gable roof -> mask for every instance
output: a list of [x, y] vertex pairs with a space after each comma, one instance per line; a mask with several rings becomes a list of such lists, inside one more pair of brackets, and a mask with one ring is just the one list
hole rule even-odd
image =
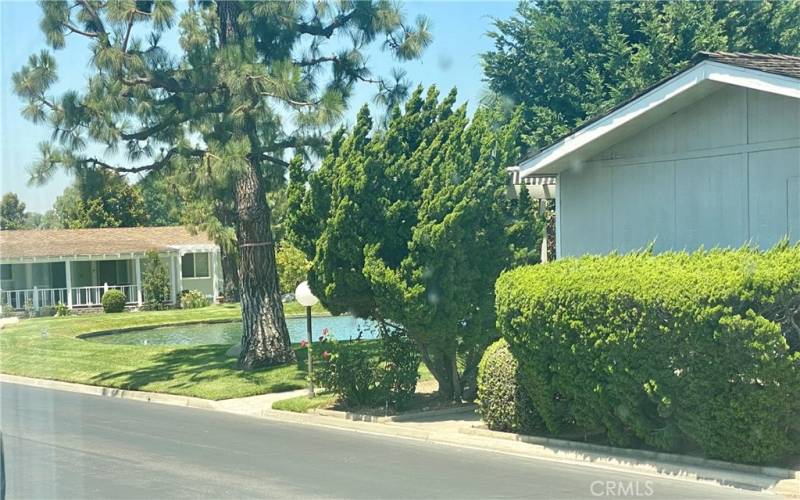
[[215, 245], [204, 233], [192, 234], [184, 227], [136, 227], [134, 228], [116, 228], [61, 230], [14, 230], [0, 231], [0, 259], [5, 260], [10, 259], [125, 254], [145, 252], [151, 250], [162, 252], [170, 251], [182, 246], [204, 246]]
[[[650, 124], [682, 107], [711, 93], [726, 84], [739, 86], [800, 99], [800, 57], [781, 55], [753, 54], [716, 52], [699, 52], [692, 60], [692, 65], [652, 85], [601, 114], [591, 118], [551, 145], [522, 159], [518, 164], [519, 178], [537, 175], [558, 173], [573, 161], [584, 159], [587, 154], [597, 152], [611, 141], [615, 142], [623, 139], [634, 131]], [[607, 141], [600, 144], [602, 138]]]
[[761, 71], [768, 73], [787, 76], [794, 78], [800, 78], [800, 57], [787, 55], [773, 54], [741, 53], [715, 52], [707, 52], [703, 51], [696, 54], [693, 60], [695, 63], [704, 60], [708, 60], [724, 64]]

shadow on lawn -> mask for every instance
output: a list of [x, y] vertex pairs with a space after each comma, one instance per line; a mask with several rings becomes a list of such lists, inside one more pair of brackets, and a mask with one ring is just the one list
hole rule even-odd
[[230, 383], [245, 382], [259, 385], [259, 393], [280, 392], [305, 387], [306, 353], [305, 349], [297, 349], [298, 362], [295, 369], [289, 365], [281, 365], [254, 371], [243, 371], [236, 368], [236, 358], [225, 356], [229, 346], [215, 345], [202, 345], [189, 348], [179, 348], [162, 353], [150, 358], [145, 366], [132, 370], [100, 373], [91, 379], [94, 384], [112, 386], [125, 389], [146, 389], [150, 384], [167, 382], [169, 389], [185, 389], [205, 382], [216, 381], [222, 378], [230, 379]]

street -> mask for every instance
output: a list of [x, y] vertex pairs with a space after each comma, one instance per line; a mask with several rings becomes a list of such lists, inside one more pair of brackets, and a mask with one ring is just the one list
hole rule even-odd
[[457, 498], [499, 497], [553, 499], [635, 497], [679, 499], [707, 499], [773, 497], [767, 494], [589, 467], [515, 457], [496, 453], [325, 428], [282, 423], [209, 411], [78, 394], [10, 384], [0, 384], [0, 418], [5, 456], [7, 498]]

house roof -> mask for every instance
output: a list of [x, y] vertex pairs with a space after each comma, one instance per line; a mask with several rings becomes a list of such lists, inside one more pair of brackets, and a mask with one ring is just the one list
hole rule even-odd
[[787, 76], [795, 78], [800, 78], [800, 57], [787, 55], [773, 54], [741, 53], [715, 52], [704, 52], [696, 54], [693, 61], [696, 63], [702, 60], [709, 60], [724, 64], [761, 71], [774, 74]]
[[184, 246], [214, 245], [204, 233], [192, 234], [184, 227], [136, 227], [134, 228], [114, 228], [63, 230], [9, 230], [0, 232], [0, 259], [39, 258], [49, 257], [101, 255], [145, 252], [151, 250], [162, 252], [173, 250], [177, 247]]
[[792, 97], [800, 98], [800, 57], [784, 55], [716, 52], [699, 52], [692, 60], [690, 66], [646, 88], [602, 113], [587, 120], [551, 145], [522, 158], [518, 167], [520, 179], [532, 175], [555, 174], [566, 166], [565, 160], [574, 160], [575, 153], [594, 141], [606, 136], [618, 139], [631, 131], [630, 121], [642, 121], [643, 115], [665, 115], [712, 92], [722, 84], [736, 85]]

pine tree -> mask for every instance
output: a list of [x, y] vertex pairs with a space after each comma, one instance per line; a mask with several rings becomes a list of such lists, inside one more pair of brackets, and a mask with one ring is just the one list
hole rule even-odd
[[362, 109], [351, 133], [338, 135], [320, 169], [307, 176], [295, 168], [290, 179], [290, 204], [289, 237], [313, 260], [308, 281], [325, 306], [335, 313], [348, 312], [382, 321], [403, 329], [418, 345], [423, 361], [439, 383], [440, 395], [451, 399], [474, 398], [477, 364], [485, 347], [496, 338], [494, 307], [494, 283], [501, 271], [515, 262], [509, 227], [516, 223], [516, 204], [508, 201], [506, 167], [517, 157], [518, 114], [505, 127], [497, 127], [493, 110], [480, 109], [470, 121], [463, 106], [453, 111], [455, 91], [440, 101], [435, 87], [423, 96], [421, 87], [411, 96], [402, 112], [396, 108], [391, 114], [385, 131], [372, 133], [372, 121], [367, 108]]
[[[243, 339], [239, 366], [247, 369], [294, 360], [280, 298], [267, 194], [275, 180], [282, 177], [288, 164], [283, 158], [289, 149], [308, 156], [325, 144], [321, 131], [336, 121], [357, 82], [374, 84], [389, 105], [403, 97], [406, 87], [398, 77], [393, 80], [372, 75], [361, 52], [373, 42], [382, 41], [385, 49], [402, 61], [417, 57], [430, 40], [425, 18], [408, 24], [394, 4], [384, 0], [365, 2], [253, 2], [243, 1], [193, 2], [180, 15], [178, 30], [181, 51], [173, 53], [159, 43], [163, 32], [173, 28], [177, 10], [171, 1], [99, 0], [41, 1], [44, 16], [41, 25], [51, 49], [61, 49], [70, 37], [87, 38], [92, 55], [86, 88], [53, 97], [48, 92], [58, 76], [55, 59], [46, 51], [31, 56], [27, 65], [13, 75], [14, 91], [28, 103], [22, 114], [53, 129], [54, 142], [41, 144], [41, 157], [33, 168], [33, 178], [43, 182], [58, 168], [75, 171], [107, 169], [120, 173], [136, 173], [175, 168], [194, 172], [182, 182], [197, 187], [198, 197], [207, 198], [218, 187], [231, 190], [234, 203], [232, 226], [235, 230], [242, 295]], [[124, 164], [85, 153], [90, 145], [104, 146], [128, 161]]]

